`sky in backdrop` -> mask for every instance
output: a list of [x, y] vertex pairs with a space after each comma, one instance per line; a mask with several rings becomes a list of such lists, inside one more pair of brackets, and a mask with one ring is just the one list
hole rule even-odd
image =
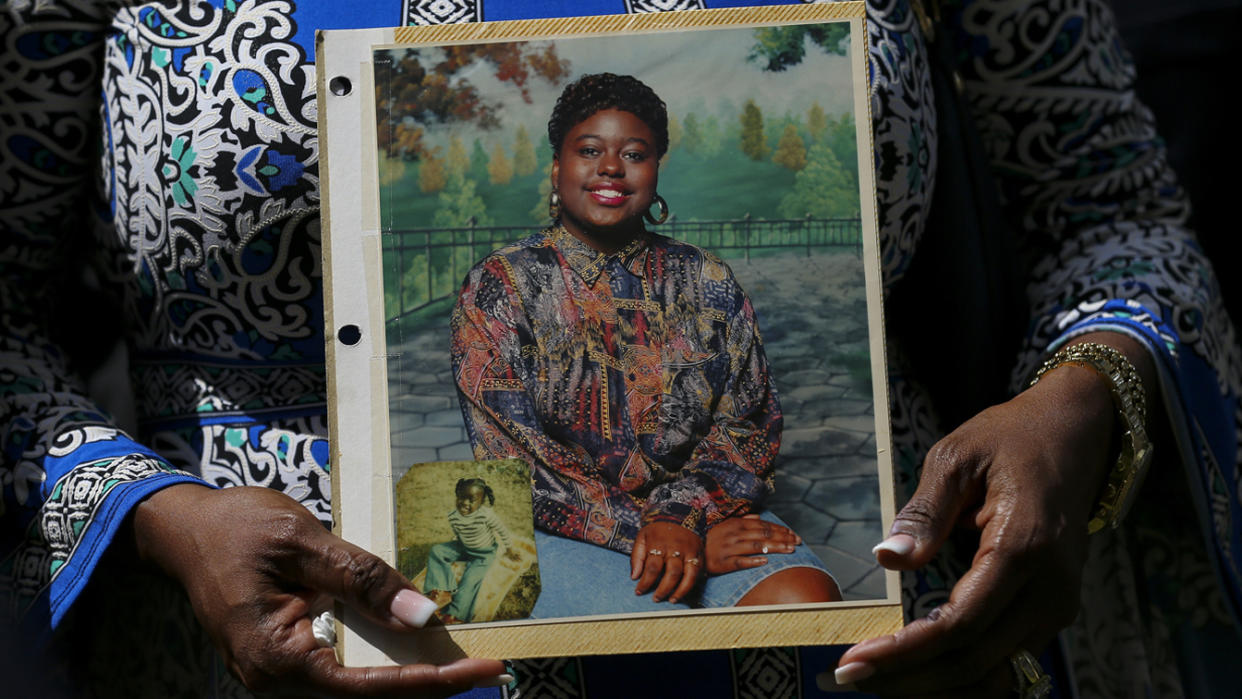
[[[691, 31], [553, 40], [559, 57], [569, 60], [571, 80], [584, 74], [602, 72], [630, 74], [645, 82], [665, 101], [671, 114], [680, 118], [693, 111], [705, 117], [718, 112], [738, 113], [747, 99], [754, 99], [768, 119], [790, 114], [803, 117], [815, 101], [831, 116], [853, 113], [853, 84], [849, 56], [830, 55], [808, 41], [803, 62], [780, 73], [767, 72], [746, 59], [754, 43], [753, 28]], [[485, 98], [502, 100], [500, 133], [509, 135], [522, 123], [536, 140], [546, 132], [547, 119], [564, 85], [554, 86], [537, 77], [528, 82], [532, 102], [525, 103], [515, 86], [495, 79], [491, 65], [479, 62], [457, 74], [473, 83]], [[455, 124], [450, 126], [465, 140], [480, 136], [485, 142], [496, 133]], [[433, 126], [427, 130], [432, 139], [447, 138], [448, 126]]]

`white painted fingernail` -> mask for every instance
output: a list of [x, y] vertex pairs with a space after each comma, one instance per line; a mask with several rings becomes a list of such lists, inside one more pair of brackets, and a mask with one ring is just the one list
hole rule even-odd
[[494, 677], [482, 680], [474, 685], [475, 688], [489, 688], [506, 686], [514, 681], [514, 675], [507, 673], [503, 673]]
[[889, 537], [875, 546], [872, 550], [873, 555], [878, 554], [880, 550], [888, 551], [898, 556], [906, 556], [913, 552], [917, 541], [912, 536], [905, 534], [896, 534]]
[[821, 691], [830, 693], [856, 691], [856, 687], [852, 684], [844, 685], [837, 684], [834, 675], [834, 671], [827, 671], [816, 675], [816, 685]]
[[391, 602], [390, 609], [391, 614], [405, 624], [414, 628], [423, 628], [427, 623], [436, 609], [436, 605], [432, 600], [409, 589], [403, 589], [396, 594]]
[[845, 685], [852, 684], [870, 677], [875, 673], [875, 667], [861, 661], [854, 661], [837, 668], [834, 673], [834, 680], [839, 685]]

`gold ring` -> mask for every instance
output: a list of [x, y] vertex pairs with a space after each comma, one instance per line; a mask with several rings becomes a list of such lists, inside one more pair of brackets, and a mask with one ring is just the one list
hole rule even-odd
[[1051, 678], [1042, 668], [1037, 659], [1028, 651], [1020, 649], [1008, 658], [1014, 671], [1016, 684], [1015, 689], [1020, 699], [1042, 699], [1050, 694], [1052, 689]]
[[653, 556], [663, 556], [663, 551], [659, 549], [652, 549], [648, 551], [648, 555]]

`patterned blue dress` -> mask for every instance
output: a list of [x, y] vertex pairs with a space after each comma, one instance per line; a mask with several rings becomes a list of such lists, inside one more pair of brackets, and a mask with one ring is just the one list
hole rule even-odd
[[[136, 503], [159, 488], [187, 480], [283, 490], [328, 524], [329, 520], [313, 30], [764, 4], [731, 0], [387, 0], [349, 4], [307, 0], [8, 0], [0, 4], [0, 351], [0, 619], [34, 642], [56, 644], [89, 675], [76, 681], [105, 694], [110, 680], [130, 695], [245, 694], [224, 670], [175, 589], [109, 562], [109, 544]], [[1116, 38], [1106, 0], [959, 1], [945, 4], [945, 30], [1029, 272], [1023, 281], [1032, 320], [1012, 373], [1015, 391], [1052, 346], [1084, 332], [1108, 328], [1142, 340], [1156, 358], [1175, 435], [1126, 528], [1094, 539], [1084, 579], [1084, 611], [1062, 640], [1083, 695], [1212, 693], [1194, 667], [1239, 645], [1231, 626], [1242, 608], [1242, 512], [1238, 482], [1239, 352], [1209, 268], [1183, 224], [1187, 209], [1145, 108], [1133, 99], [1131, 64]], [[868, 0], [868, 32], [883, 268], [887, 288], [901, 279], [921, 238], [936, 179], [936, 119], [925, 38], [907, 0]], [[654, 696], [656, 675], [669, 696], [794, 696], [814, 694], [814, 679], [842, 650], [821, 647], [518, 662], [518, 684], [486, 696]], [[920, 458], [941, 434], [926, 394], [892, 348], [892, 412], [901, 491], [911, 491]], [[908, 616], [921, 616], [943, 601], [970, 558], [949, 552], [903, 583]], [[133, 401], [94, 380], [95, 356], [129, 363]], [[96, 302], [112, 290], [120, 300], [113, 320]]]

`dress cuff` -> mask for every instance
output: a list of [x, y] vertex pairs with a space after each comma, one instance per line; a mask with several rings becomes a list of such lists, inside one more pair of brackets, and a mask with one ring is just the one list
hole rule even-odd
[[684, 527], [704, 539], [709, 528], [707, 514], [703, 509], [679, 502], [667, 502], [653, 503], [649, 502], [642, 512], [641, 519], [642, 526], [657, 522], [665, 522]]
[[179, 483], [207, 484], [191, 474], [176, 469], [117, 430], [99, 428], [95, 435], [83, 430], [52, 445], [44, 464], [47, 477], [42, 487], [43, 500], [16, 545], [0, 563], [0, 615], [17, 619], [21, 636], [43, 646], [90, 579], [98, 563], [135, 506], [155, 491]]

